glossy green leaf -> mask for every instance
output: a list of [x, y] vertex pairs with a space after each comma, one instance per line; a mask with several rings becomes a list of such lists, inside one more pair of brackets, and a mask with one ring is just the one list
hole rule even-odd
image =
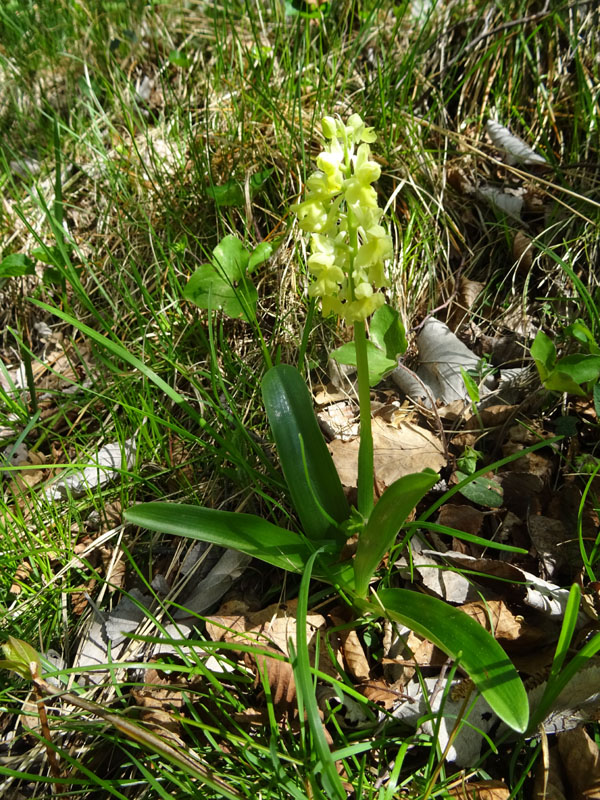
[[[381, 382], [386, 375], [396, 368], [397, 364], [396, 360], [391, 359], [371, 341], [366, 341], [368, 363], [369, 385], [374, 387]], [[356, 366], [357, 360], [355, 342], [348, 342], [330, 353], [330, 357], [341, 364]]]
[[210, 309], [219, 309], [232, 318], [242, 318], [249, 322], [253, 319], [258, 295], [256, 288], [247, 275], [250, 256], [240, 240], [236, 236], [228, 235], [214, 248], [212, 262], [201, 265], [192, 275], [183, 291], [184, 298], [201, 308]]
[[266, 261], [276, 250], [281, 240], [277, 240], [269, 242], [264, 241], [259, 243], [250, 256], [247, 269], [248, 274], [254, 271], [258, 266]]
[[283, 569], [300, 573], [314, 550], [304, 538], [296, 533], [279, 527], [257, 516], [243, 513], [237, 513], [183, 504], [156, 502], [150, 502], [131, 507], [123, 513], [127, 522], [155, 531], [199, 540], [234, 549]]
[[[379, 591], [368, 605], [373, 610], [378, 605], [380, 615], [385, 614], [394, 620], [406, 625], [422, 636], [430, 640], [452, 658], [458, 661], [495, 713], [510, 727], [519, 732], [524, 732], [528, 726], [529, 708], [527, 694], [514, 666], [498, 642], [477, 622], [462, 611], [436, 598], [406, 589], [386, 589]], [[360, 607], [366, 611], [367, 603], [363, 602]]]
[[[503, 503], [503, 490], [501, 484], [494, 479], [482, 476], [473, 477], [471, 481], [460, 488], [460, 493], [469, 500], [474, 503], [488, 507], [495, 508], [501, 507]], [[468, 476], [457, 470], [456, 475], [459, 482], [463, 480]]]
[[395, 361], [397, 357], [405, 352], [407, 348], [407, 344], [404, 327], [396, 310], [386, 304], [378, 309], [371, 318], [369, 325], [369, 337], [372, 342], [383, 351], [387, 358]]
[[531, 355], [535, 362], [543, 382], [552, 369], [556, 361], [556, 349], [554, 343], [544, 332], [539, 330], [531, 347]]
[[245, 203], [244, 193], [241, 187], [237, 181], [233, 179], [229, 179], [224, 185], [215, 185], [206, 187], [206, 192], [209, 197], [214, 200], [217, 207], [243, 207]]
[[301, 522], [304, 533], [310, 540], [319, 541], [336, 540], [341, 547], [346, 537], [337, 526], [348, 519], [350, 511], [340, 480], [316, 420], [312, 400], [303, 378], [296, 368], [288, 365], [278, 365], [267, 371], [262, 382], [263, 399], [292, 501]]
[[30, 275], [35, 273], [35, 266], [33, 261], [27, 255], [20, 253], [13, 253], [5, 257], [0, 263], [0, 279], [11, 277], [20, 277], [26, 275]]
[[405, 476], [396, 481], [387, 488], [372, 511], [368, 521], [360, 534], [354, 564], [356, 594], [360, 597], [366, 597], [369, 583], [383, 557], [392, 546], [401, 527], [409, 514], [423, 497], [439, 479], [438, 474], [429, 469], [419, 473]]

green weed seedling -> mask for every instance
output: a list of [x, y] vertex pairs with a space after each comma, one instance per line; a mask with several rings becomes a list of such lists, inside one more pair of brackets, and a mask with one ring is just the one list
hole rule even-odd
[[579, 320], [565, 330], [582, 346], [581, 351], [558, 359], [555, 344], [543, 331], [539, 330], [531, 348], [531, 354], [534, 360], [543, 385], [548, 390], [580, 396], [588, 396], [593, 393], [596, 406], [600, 405], [599, 400], [598, 381], [600, 377], [600, 350], [591, 332], [582, 321]]
[[[326, 147], [317, 160], [318, 169], [307, 179], [308, 193], [293, 209], [298, 215], [301, 228], [312, 235], [308, 267], [315, 279], [308, 293], [320, 301], [325, 314], [333, 313], [354, 327], [353, 357], [357, 365], [361, 429], [358, 476], [358, 509], [350, 509], [333, 462], [315, 418], [311, 396], [298, 369], [281, 363], [268, 369], [262, 381], [262, 396], [289, 494], [300, 523], [301, 533], [285, 529], [254, 515], [188, 505], [157, 502], [140, 504], [125, 511], [126, 521], [156, 531], [197, 539], [233, 548], [285, 570], [303, 574], [301, 594], [306, 608], [310, 576], [333, 585], [360, 615], [396, 619], [435, 643], [466, 671], [497, 715], [510, 727], [522, 733], [528, 725], [528, 704], [525, 690], [515, 668], [495, 639], [471, 617], [440, 600], [406, 589], [391, 588], [368, 593], [375, 573], [410, 512], [439, 479], [431, 469], [405, 476], [388, 487], [375, 506], [369, 384], [374, 374], [373, 347], [392, 357], [406, 345], [395, 313], [386, 309], [380, 288], [387, 284], [383, 266], [393, 250], [390, 236], [381, 224], [381, 213], [372, 183], [378, 179], [381, 169], [371, 158], [370, 145], [376, 138], [356, 114], [345, 124], [328, 116], [322, 121]], [[193, 276], [185, 294], [206, 307], [215, 307], [220, 292], [224, 310], [250, 318], [254, 294], [248, 292], [247, 274], [254, 259], [233, 237], [227, 237], [215, 251], [213, 261]], [[332, 796], [346, 796], [333, 765], [323, 762], [320, 769], [324, 787]], [[314, 741], [319, 745], [319, 718], [308, 696], [312, 678], [302, 692]], [[342, 560], [341, 553], [349, 534], [359, 532], [355, 559]], [[376, 311], [374, 345], [368, 346], [365, 322]], [[233, 283], [247, 287], [241, 291], [248, 303], [233, 307]], [[301, 674], [306, 645], [303, 632], [297, 639], [297, 657]]]

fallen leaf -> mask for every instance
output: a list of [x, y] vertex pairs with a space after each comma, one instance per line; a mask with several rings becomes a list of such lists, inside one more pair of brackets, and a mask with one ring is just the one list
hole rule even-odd
[[544, 757], [538, 761], [538, 765], [536, 770], [532, 795], [532, 800], [567, 800], [565, 793], [565, 788], [563, 780], [560, 759], [557, 745], [548, 749], [548, 757]]
[[573, 792], [570, 796], [575, 800], [600, 800], [600, 752], [597, 744], [582, 727], [578, 727], [557, 736], [558, 748], [568, 781]]
[[346, 668], [351, 677], [360, 682], [368, 679], [370, 675], [370, 668], [361, 643], [356, 630], [351, 629], [349, 630], [341, 630], [339, 634], [341, 641], [341, 650]]
[[506, 159], [508, 164], [539, 165], [547, 165], [546, 159], [542, 156], [538, 154], [521, 139], [513, 134], [505, 127], [493, 120], [488, 120], [486, 124], [486, 130], [496, 148], [506, 154]]
[[446, 503], [441, 508], [438, 516], [437, 523], [446, 526], [475, 535], [479, 535], [484, 517], [484, 513], [474, 507], [463, 504]]
[[477, 198], [485, 201], [492, 207], [512, 218], [520, 221], [524, 202], [523, 197], [487, 184], [483, 184], [477, 188], [475, 195]]
[[475, 781], [463, 782], [458, 786], [451, 788], [449, 792], [450, 796], [459, 800], [507, 800], [511, 795], [510, 791], [506, 785], [500, 781], [490, 780], [485, 781]]
[[173, 709], [178, 711], [183, 707], [184, 701], [183, 690], [185, 686], [185, 677], [175, 673], [170, 675], [168, 679], [162, 677], [156, 669], [150, 669], [145, 672], [145, 681], [143, 687], [131, 689], [131, 694], [140, 710], [140, 718], [149, 729], [171, 743], [183, 747], [186, 745], [181, 737], [181, 724], [174, 716]]
[[[403, 476], [421, 471], [427, 467], [437, 472], [447, 463], [442, 446], [436, 437], [426, 429], [410, 423], [401, 423], [399, 428], [375, 417], [372, 422], [374, 453], [374, 466], [377, 479], [383, 487], [387, 487]], [[359, 442], [359, 438], [346, 442], [335, 440], [328, 445], [342, 483], [345, 487], [355, 487], [357, 483], [357, 471]]]
[[461, 610], [476, 620], [498, 639], [514, 640], [520, 637], [522, 626], [522, 621], [515, 617], [502, 600], [491, 600], [485, 601], [479, 600], [461, 606]]

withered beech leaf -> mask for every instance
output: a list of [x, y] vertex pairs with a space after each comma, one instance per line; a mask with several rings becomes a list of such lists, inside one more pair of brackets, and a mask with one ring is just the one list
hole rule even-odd
[[506, 785], [500, 781], [490, 780], [485, 781], [475, 781], [462, 783], [458, 786], [453, 787], [449, 792], [450, 796], [459, 800], [507, 800], [510, 796], [510, 791]]
[[558, 735], [558, 748], [568, 781], [572, 790], [571, 797], [583, 800], [600, 800], [600, 754], [598, 745], [594, 742], [582, 726]]
[[342, 643], [342, 652], [345, 665], [348, 672], [353, 678], [359, 681], [367, 680], [370, 675], [370, 667], [360, 640], [356, 631], [352, 629], [340, 632], [340, 636]]
[[[403, 476], [421, 471], [428, 467], [438, 472], [445, 464], [446, 460], [442, 445], [436, 437], [426, 429], [410, 423], [403, 423], [398, 428], [377, 417], [373, 419], [374, 466], [377, 479], [384, 489]], [[336, 439], [328, 445], [342, 483], [345, 487], [355, 487], [357, 483], [357, 473], [359, 438], [344, 442]]]
[[557, 745], [548, 749], [548, 758], [542, 757], [538, 762], [535, 774], [532, 796], [532, 800], [567, 800], [565, 793], [565, 788], [563, 780], [560, 759]]
[[132, 689], [131, 694], [140, 710], [140, 718], [150, 730], [178, 746], [185, 746], [184, 742], [180, 735], [181, 731], [181, 725], [172, 711], [181, 709], [184, 703], [183, 692], [185, 685], [185, 676], [172, 675], [167, 678], [163, 678], [156, 669], [148, 669], [145, 674], [145, 684], [138, 688]]
[[477, 621], [497, 638], [511, 640], [518, 639], [522, 626], [522, 622], [513, 615], [504, 602], [500, 600], [490, 600], [488, 601], [475, 601], [461, 606], [462, 610]]

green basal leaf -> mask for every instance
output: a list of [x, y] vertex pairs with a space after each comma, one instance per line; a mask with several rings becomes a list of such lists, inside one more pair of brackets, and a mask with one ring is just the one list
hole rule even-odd
[[217, 185], [206, 187], [206, 192], [209, 197], [214, 200], [217, 207], [243, 207], [245, 203], [244, 193], [238, 182], [233, 179], [229, 179], [225, 184], [217, 186]]
[[67, 263], [62, 250], [58, 245], [47, 246], [43, 245], [30, 252], [33, 258], [46, 264], [53, 266], [63, 266]]
[[35, 273], [35, 266], [33, 260], [21, 253], [15, 253], [7, 256], [0, 262], [0, 279], [12, 277], [21, 277], [25, 275], [30, 275]]
[[183, 292], [184, 298], [201, 308], [210, 309], [219, 309], [232, 318], [242, 318], [250, 322], [254, 317], [258, 294], [254, 285], [247, 275], [250, 257], [242, 243], [236, 236], [228, 235], [222, 239], [214, 249], [212, 262], [202, 265], [192, 274]]
[[241, 318], [249, 322], [253, 319], [258, 297], [258, 293], [252, 281], [247, 277], [238, 284], [230, 283], [219, 275], [211, 264], [204, 264], [193, 273], [183, 291], [183, 297], [200, 308], [209, 309], [219, 309], [232, 318]]
[[232, 548], [280, 568], [300, 573], [314, 550], [304, 538], [296, 533], [279, 527], [255, 515], [230, 512], [183, 504], [155, 502], [141, 504], [128, 509], [123, 514], [127, 522], [158, 532], [190, 538]]
[[265, 408], [273, 433], [283, 471], [293, 504], [300, 519], [303, 531], [311, 541], [336, 541], [341, 547], [347, 538], [338, 527], [350, 517], [350, 511], [339, 477], [316, 420], [312, 400], [303, 378], [297, 369], [288, 365], [278, 365], [267, 371], [262, 382], [262, 391]]
[[276, 241], [268, 242], [264, 241], [258, 244], [250, 256], [247, 269], [247, 273], [249, 274], [255, 270], [258, 266], [268, 260], [278, 247], [281, 240], [274, 240]]
[[400, 529], [406, 518], [422, 498], [439, 479], [438, 474], [429, 469], [419, 473], [405, 476], [396, 481], [385, 491], [372, 511], [368, 521], [359, 536], [358, 545], [354, 562], [355, 589], [358, 596], [363, 598], [367, 595], [369, 583], [384, 555], [391, 548]]
[[259, 171], [253, 174], [250, 179], [250, 191], [252, 195], [261, 189], [265, 185], [269, 178], [274, 172], [274, 168], [270, 167]]
[[[313, 545], [302, 535], [279, 527], [255, 515], [217, 510], [191, 505], [160, 502], [150, 502], [134, 506], [124, 511], [124, 517], [127, 522], [147, 529], [167, 534], [186, 537], [234, 549], [284, 570], [301, 573], [310, 557], [315, 551]], [[315, 576], [329, 583], [334, 583], [347, 591], [352, 591], [354, 586], [352, 561], [337, 563], [339, 548], [333, 541], [326, 549], [331, 555], [321, 555], [315, 569]]]
[[[379, 348], [370, 341], [366, 341], [368, 363], [369, 381], [369, 386], [374, 386], [381, 382], [386, 375], [396, 368], [397, 364], [396, 360], [389, 359]], [[354, 341], [345, 344], [330, 353], [330, 356], [339, 363], [343, 364], [356, 366], [356, 347]]]
[[579, 384], [574, 381], [568, 374], [560, 371], [560, 361], [559, 365], [547, 375], [543, 382], [544, 387], [550, 391], [572, 394], [576, 396], [585, 396], [586, 393]]
[[[473, 479], [459, 490], [462, 495], [472, 502], [481, 505], [493, 508], [498, 508], [502, 506], [503, 502], [503, 490], [501, 484], [493, 478], [488, 478], [484, 476], [480, 476]], [[456, 475], [459, 482], [465, 479], [467, 475], [457, 470]]]
[[407, 344], [404, 326], [397, 311], [386, 304], [379, 308], [373, 315], [369, 324], [369, 338], [375, 345], [381, 349], [388, 359], [395, 361], [397, 357], [405, 352], [407, 348]]
[[531, 355], [535, 362], [542, 382], [553, 368], [556, 361], [556, 348], [552, 341], [543, 331], [539, 330], [531, 347]]
[[173, 65], [177, 67], [184, 68], [190, 66], [190, 59], [183, 53], [174, 49], [169, 52], [169, 62]]
[[385, 615], [407, 626], [432, 642], [453, 659], [457, 660], [496, 714], [510, 727], [516, 731], [523, 732], [528, 728], [529, 704], [525, 689], [514, 666], [498, 642], [478, 623], [462, 611], [436, 598], [405, 589], [385, 589], [378, 592], [370, 602], [362, 601], [360, 608], [364, 611], [369, 610], [381, 616]]
[[591, 381], [596, 381], [600, 376], [600, 356], [588, 354], [573, 354], [560, 359], [555, 366], [555, 372], [568, 376], [575, 384], [582, 384]]

